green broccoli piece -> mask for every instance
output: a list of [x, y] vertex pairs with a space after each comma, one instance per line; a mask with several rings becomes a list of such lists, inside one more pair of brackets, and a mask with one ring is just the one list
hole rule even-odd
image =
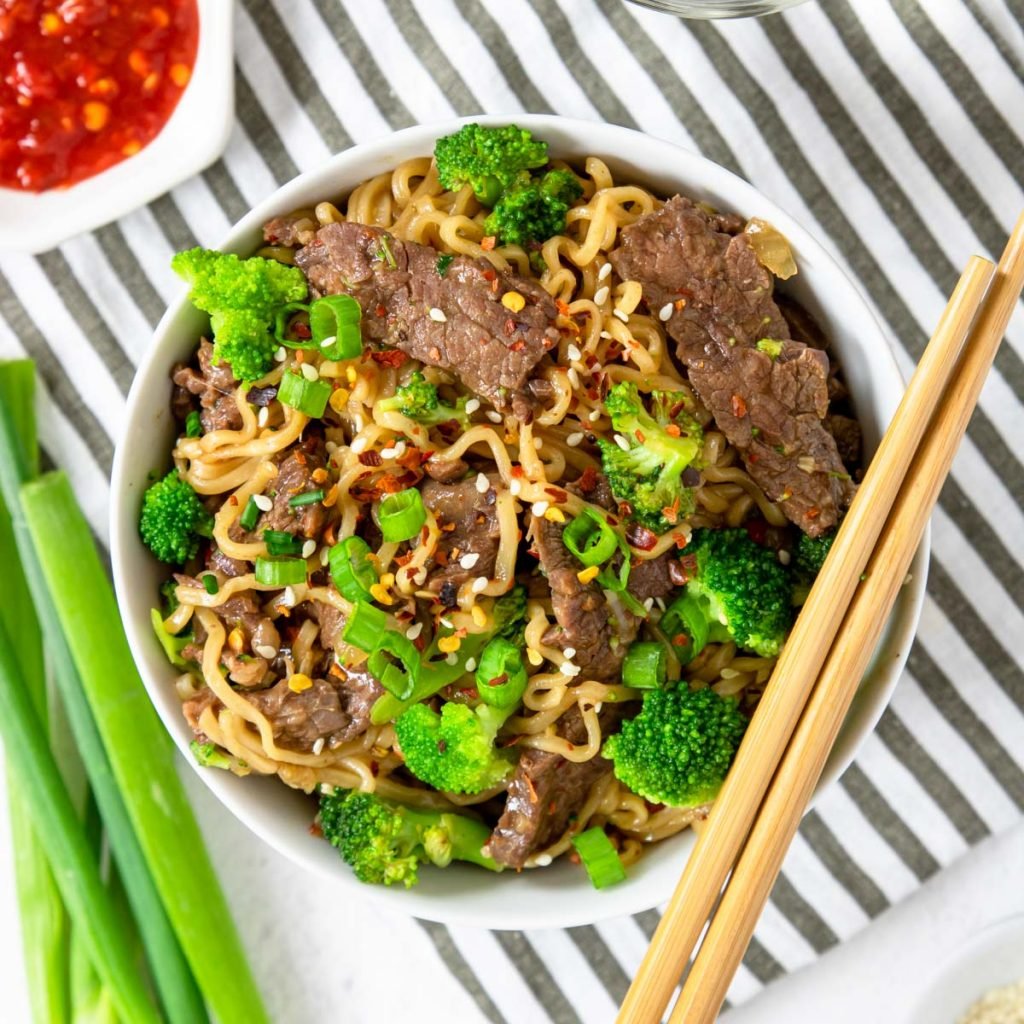
[[615, 776], [631, 790], [649, 801], [682, 807], [700, 806], [713, 800], [719, 791], [747, 726], [747, 718], [739, 711], [736, 699], [721, 697], [710, 688], [691, 690], [684, 682], [670, 691], [652, 690], [645, 693], [639, 715], [623, 723], [621, 730], [607, 739], [601, 752], [613, 762]]
[[440, 181], [446, 189], [456, 190], [469, 183], [477, 198], [484, 206], [491, 207], [497, 202], [502, 192], [512, 184], [520, 173], [544, 166], [548, 161], [547, 143], [533, 139], [530, 132], [513, 125], [486, 128], [474, 123], [463, 126], [457, 133], [437, 139], [434, 155]]
[[201, 536], [209, 536], [212, 529], [212, 517], [189, 484], [173, 468], [164, 478], [151, 485], [144, 494], [139, 526], [142, 539], [161, 562], [180, 566], [196, 554]]
[[500, 196], [484, 223], [484, 229], [490, 235], [498, 236], [502, 242], [524, 246], [543, 241], [565, 231], [567, 213], [572, 204], [583, 194], [583, 189], [576, 177], [569, 170], [555, 169], [538, 178], [524, 174]]
[[732, 640], [738, 646], [768, 658], [778, 654], [786, 637], [792, 618], [791, 586], [788, 572], [779, 562], [774, 551], [756, 544], [744, 529], [697, 530], [686, 550], [696, 556], [697, 574], [687, 585], [684, 597], [672, 603], [662, 619], [663, 630], [676, 645], [682, 647], [684, 662], [699, 653], [706, 643]]
[[232, 763], [232, 757], [212, 742], [202, 743], [193, 740], [190, 744], [190, 750], [198, 764], [204, 767], [213, 767], [226, 770], [230, 770]]
[[495, 600], [492, 613], [492, 637], [505, 639], [523, 645], [526, 622], [527, 599], [525, 587], [518, 585]]
[[381, 400], [379, 404], [381, 411], [395, 411], [426, 426], [434, 425], [455, 420], [465, 429], [469, 428], [470, 420], [465, 408], [470, 396], [459, 397], [454, 406], [441, 402], [437, 392], [437, 386], [427, 381], [422, 373], [416, 372], [410, 378], [407, 384], [399, 386], [393, 396]]
[[273, 364], [273, 355], [278, 346], [273, 331], [276, 311], [282, 306], [305, 299], [308, 290], [305, 278], [299, 269], [273, 260], [256, 257], [241, 260], [237, 255], [198, 248], [177, 253], [172, 260], [172, 269], [191, 285], [190, 299], [196, 307], [210, 314], [214, 343], [213, 362], [227, 361], [235, 377], [242, 381], [256, 380], [265, 375]]
[[809, 584], [813, 581], [820, 571], [835, 539], [835, 531], [813, 538], [806, 534], [801, 534], [797, 546], [793, 563], [795, 574]]
[[694, 509], [693, 491], [683, 485], [682, 476], [685, 470], [697, 461], [702, 450], [703, 434], [699, 424], [687, 411], [685, 398], [676, 393], [652, 391], [650, 395], [650, 412], [645, 408], [636, 383], [621, 381], [612, 387], [605, 399], [605, 408], [612, 420], [613, 428], [627, 446], [624, 450], [617, 442], [599, 438], [603, 469], [615, 498], [630, 503], [635, 519], [657, 533], [663, 533]]
[[417, 883], [419, 865], [426, 862], [444, 868], [453, 860], [467, 861], [494, 871], [501, 871], [502, 867], [482, 852], [490, 836], [490, 829], [481, 822], [459, 814], [435, 811], [420, 811], [384, 800], [374, 794], [352, 791], [342, 791], [321, 796], [319, 817], [322, 834], [340, 853], [360, 881], [373, 884], [401, 884], [408, 888]]

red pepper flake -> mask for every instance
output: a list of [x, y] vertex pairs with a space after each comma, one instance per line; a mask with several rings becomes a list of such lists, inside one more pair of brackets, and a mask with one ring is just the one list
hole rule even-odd
[[303, 323], [299, 323], [292, 326], [292, 331], [297, 339], [308, 340], [311, 336], [311, 331], [308, 325]]
[[386, 307], [382, 304], [378, 303], [375, 309], [375, 313], [377, 317], [382, 318], [386, 316], [387, 312]]
[[671, 638], [671, 642], [673, 646], [679, 646], [684, 647], [690, 645], [690, 638], [684, 633], [680, 633]]
[[523, 467], [519, 464], [514, 464], [511, 468], [511, 473], [512, 477], [517, 478], [521, 478], [524, 476], [524, 472]]
[[744, 417], [747, 413], [747, 406], [745, 400], [739, 395], [735, 394], [731, 396], [732, 413], [737, 419]]
[[436, 362], [440, 362], [440, 352], [438, 346], [432, 346], [428, 353], [431, 359]]
[[657, 535], [652, 531], [639, 523], [633, 522], [626, 528], [626, 539], [629, 544], [639, 550], [646, 551], [652, 550], [657, 544]]
[[516, 325], [516, 321], [512, 318], [507, 318], [504, 323], [504, 332], [509, 338], [515, 333]]
[[645, 443], [645, 436], [640, 429], [635, 429], [634, 434], [637, 439], [641, 445]]
[[509, 346], [509, 350], [513, 352], [517, 352], [522, 351], [525, 347], [525, 342], [521, 339], [516, 341], [511, 345]]
[[681, 550], [686, 548], [689, 544], [689, 540], [685, 533], [673, 534], [673, 540], [675, 541], [677, 548]]
[[587, 466], [577, 481], [577, 487], [585, 494], [589, 494], [595, 490], [598, 482], [598, 475], [596, 469], [592, 466]]
[[386, 349], [388, 350], [374, 351], [370, 351], [370, 358], [378, 364], [394, 368], [399, 368], [406, 362], [409, 357], [405, 352], [399, 349]]
[[528, 791], [529, 799], [530, 803], [535, 804], [538, 802], [538, 796], [530, 777], [524, 773], [522, 777]]
[[307, 464], [307, 460], [305, 454], [301, 450], [297, 450], [294, 452], [294, 456], [299, 465], [305, 466]]
[[549, 486], [545, 486], [545, 493], [551, 496], [556, 503], [559, 504], [565, 503], [568, 499], [568, 493], [560, 488]]
[[768, 523], [762, 518], [756, 518], [748, 521], [745, 525], [749, 538], [755, 543], [762, 546], [766, 543], [768, 527]]
[[805, 512], [807, 518], [812, 520], [817, 518], [821, 515], [821, 510], [816, 505]]
[[358, 460], [361, 465], [372, 467], [380, 467], [383, 463], [383, 459], [380, 453], [372, 450], [361, 452], [358, 456]]
[[482, 239], [480, 244], [483, 251], [492, 251], [496, 245], [496, 236], [487, 236]]
[[229, 499], [229, 503], [234, 506], [236, 506], [239, 504], [239, 500], [235, 494], [232, 494]]
[[448, 554], [444, 549], [439, 547], [434, 553], [434, 559], [437, 564], [441, 566], [444, 566], [448, 564]]
[[678, 515], [680, 507], [680, 498], [678, 494], [672, 504], [661, 509], [661, 513], [667, 521], [674, 525], [678, 520]]
[[413, 558], [413, 554], [411, 551], [404, 554], [395, 556], [394, 559], [395, 563], [400, 566], [405, 566]]
[[492, 269], [488, 269], [482, 272], [482, 275], [485, 281], [491, 282], [495, 281], [497, 277], [496, 272]]
[[557, 299], [555, 301], [556, 311], [563, 316], [568, 317], [570, 312], [568, 304], [563, 301], [565, 300]]
[[665, 428], [666, 433], [674, 437], [681, 437], [681, 429], [676, 423], [668, 423]]

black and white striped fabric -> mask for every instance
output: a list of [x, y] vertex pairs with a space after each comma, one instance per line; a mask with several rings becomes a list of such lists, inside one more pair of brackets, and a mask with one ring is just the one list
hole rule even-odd
[[[0, 258], [0, 358], [26, 354], [37, 360], [45, 386], [42, 440], [52, 460], [68, 470], [97, 535], [105, 538], [112, 450], [122, 431], [125, 396], [158, 317], [181, 288], [168, 267], [172, 252], [195, 244], [216, 245], [236, 219], [274, 188], [338, 150], [413, 123], [479, 112], [548, 112], [626, 124], [691, 147], [749, 179], [816, 233], [860, 285], [888, 330], [905, 372], [917, 358], [969, 253], [998, 254], [1024, 199], [1024, 6], [1020, 0], [820, 0], [768, 19], [714, 24], [681, 21], [615, 0], [242, 0], [237, 11], [237, 123], [222, 161], [144, 209], [39, 257]], [[849, 771], [806, 819], [729, 997], [748, 1000], [772, 980], [815, 960], [988, 835], [1018, 821], [1024, 806], [1024, 654], [1024, 522], [1024, 320], [1017, 316], [933, 520], [934, 556], [919, 637], [891, 707]], [[609, 1022], [659, 917], [654, 912], [568, 931], [495, 933], [406, 922], [410, 942], [428, 940], [466, 992], [452, 991], [487, 1022]], [[383, 951], [350, 943], [345, 952], [359, 971], [374, 972]], [[260, 971], [273, 953], [252, 947]], [[345, 928], [359, 930], [351, 908]]]

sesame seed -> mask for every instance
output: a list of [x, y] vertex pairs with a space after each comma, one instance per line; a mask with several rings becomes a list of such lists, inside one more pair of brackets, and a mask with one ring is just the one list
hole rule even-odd
[[432, 307], [429, 311], [429, 316], [432, 321], [443, 323], [447, 321], [447, 318], [444, 312], [438, 307]]
[[737, 670], [732, 668], [726, 667], [720, 670], [720, 677], [725, 680], [736, 678], [742, 674]]
[[501, 414], [495, 410], [487, 410], [486, 415], [489, 420], [494, 423], [499, 424], [503, 422], [503, 418]]
[[667, 608], [666, 603], [662, 597], [655, 597], [655, 603], [663, 613]]
[[447, 628], [453, 628], [453, 624], [451, 620], [445, 617], [440, 617], [439, 622], [441, 625]]
[[567, 436], [566, 441], [567, 445], [571, 447], [575, 447], [582, 443], [584, 436], [583, 432], [575, 432]]
[[484, 473], [480, 472], [477, 477], [475, 483], [476, 490], [481, 494], [486, 493], [490, 486], [490, 482]]
[[400, 458], [406, 453], [407, 445], [405, 441], [400, 441], [394, 446], [395, 458]]
[[475, 670], [477, 666], [477, 660], [471, 657], [465, 664], [465, 668], [467, 672], [471, 672]]
[[253, 496], [253, 501], [257, 508], [264, 512], [269, 512], [273, 507], [273, 503], [272, 499], [265, 495], [259, 494]]
[[330, 549], [326, 545], [320, 551], [319, 559], [321, 566], [325, 566], [329, 563]]
[[624, 451], [630, 451], [630, 446], [627, 440], [620, 434], [616, 433], [613, 436], [615, 443]]
[[623, 322], [628, 323], [629, 315], [620, 309], [617, 308], [613, 310], [613, 315], [615, 316]]
[[602, 410], [599, 408], [594, 408], [588, 416], [589, 422], [595, 422], [600, 418], [602, 414]]
[[570, 360], [575, 361], [580, 360], [582, 355], [580, 349], [574, 344], [570, 344], [567, 349], [567, 355]]
[[811, 473], [815, 472], [817, 465], [813, 456], [806, 455], [800, 457], [797, 461], [798, 468], [805, 473]]
[[312, 539], [308, 539], [304, 544], [302, 548], [302, 557], [308, 559], [316, 552], [316, 541]]
[[552, 862], [552, 857], [548, 854], [541, 854], [535, 857], [534, 863], [539, 867], [548, 867]]
[[461, 568], [468, 570], [473, 568], [479, 560], [480, 556], [478, 552], [471, 552], [462, 556], [459, 561]]
[[567, 661], [560, 666], [560, 673], [570, 678], [574, 677], [579, 674], [581, 670], [580, 667], [569, 661]]
[[665, 322], [671, 318], [674, 308], [672, 302], [665, 304], [660, 310], [658, 315], [660, 321]]
[[318, 737], [312, 748], [312, 753], [317, 757], [323, 750], [325, 742], [325, 737]]
[[261, 657], [267, 660], [271, 660], [277, 656], [277, 649], [271, 645], [257, 645], [254, 648], [256, 654]]
[[264, 427], [267, 425], [269, 418], [269, 408], [265, 406], [259, 410], [260, 411], [257, 418], [259, 427]]
[[785, 566], [790, 564], [791, 560], [791, 554], [788, 550], [780, 549], [777, 556], [780, 563]]
[[603, 286], [597, 290], [594, 295], [594, 300], [595, 304], [600, 305], [604, 304], [608, 299], [610, 292], [609, 286]]
[[509, 486], [510, 493], [514, 496], [518, 496], [521, 492], [522, 486], [521, 481], [517, 478], [513, 478]]
[[312, 382], [319, 379], [319, 371], [313, 364], [304, 362], [301, 367], [301, 371], [304, 378]]
[[576, 653], [576, 649], [570, 646], [563, 649], [563, 654], [565, 658], [570, 660], [574, 657]]
[[357, 437], [351, 442], [350, 449], [353, 454], [359, 454], [364, 451], [367, 445], [367, 438]]
[[531, 508], [532, 514], [538, 517], [542, 517], [549, 508], [549, 502], [546, 500], [541, 500], [534, 503]]
[[654, 597], [649, 597], [642, 603], [646, 611], [650, 612], [653, 607], [654, 603]]
[[278, 603], [288, 608], [291, 608], [295, 606], [296, 600], [295, 594], [292, 587], [288, 586], [284, 590]]
[[447, 664], [451, 666], [455, 666], [458, 662], [458, 654], [455, 652], [451, 652], [446, 655], [445, 660]]
[[479, 399], [473, 398], [466, 403], [465, 410], [467, 415], [475, 412], [479, 409], [481, 404]]
[[612, 271], [612, 266], [609, 262], [605, 262], [598, 272], [597, 278], [600, 282], [606, 280], [610, 275]]
[[395, 447], [388, 447], [380, 450], [380, 454], [383, 459], [389, 460], [395, 458], [397, 453]]
[[913, 579], [913, 573], [908, 573], [905, 578], [903, 585], [905, 586], [909, 584]]
[[540, 437], [536, 437], [533, 439], [533, 443], [535, 450], [540, 451], [543, 446], [543, 439]]
[[490, 581], [485, 577], [478, 577], [472, 581], [471, 589], [473, 593], [480, 593], [486, 589]]
[[568, 378], [572, 387], [577, 390], [580, 386], [580, 381], [578, 372], [575, 367], [570, 367], [567, 373]]
[[405, 633], [406, 638], [413, 641], [419, 637], [423, 629], [423, 622], [416, 622], [408, 628]]
[[283, 362], [286, 358], [287, 354], [284, 347], [280, 347], [275, 351], [273, 359], [277, 362]]
[[606, 330], [602, 330], [599, 336], [603, 339], [611, 339], [612, 337], [611, 333]]
[[325, 349], [333, 346], [336, 342], [336, 336], [329, 336], [320, 343], [320, 347]]

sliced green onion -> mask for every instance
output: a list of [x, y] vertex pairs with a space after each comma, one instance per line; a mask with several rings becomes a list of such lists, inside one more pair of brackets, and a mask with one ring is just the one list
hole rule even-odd
[[285, 557], [266, 558], [258, 557], [255, 563], [255, 578], [257, 583], [269, 586], [280, 587], [305, 583], [307, 574], [307, 564], [304, 559]]
[[527, 684], [527, 675], [519, 647], [505, 638], [497, 637], [489, 642], [481, 654], [476, 672], [477, 687], [481, 700], [488, 705], [501, 710], [512, 709], [521, 700]]
[[278, 400], [284, 405], [291, 407], [312, 418], [321, 418], [332, 392], [332, 385], [324, 379], [309, 380], [300, 373], [289, 371], [283, 374], [278, 391]]
[[710, 634], [710, 625], [707, 615], [699, 601], [687, 592], [678, 598], [669, 605], [662, 617], [659, 624], [661, 630], [670, 641], [681, 664], [685, 665], [698, 655], [709, 642]]
[[316, 503], [322, 501], [325, 495], [323, 488], [306, 492], [296, 495], [289, 499], [289, 506], [295, 508]]
[[393, 630], [387, 630], [378, 636], [376, 647], [367, 662], [368, 669], [378, 680], [383, 688], [400, 700], [405, 700], [411, 696], [419, 673], [422, 661], [420, 653], [410, 639]]
[[593, 509], [586, 507], [581, 514], [574, 518], [565, 528], [562, 535], [563, 542], [567, 549], [585, 566], [599, 565], [612, 556], [619, 545], [619, 539], [614, 529]]
[[309, 312], [312, 347], [319, 351], [327, 359], [336, 361], [355, 358], [362, 354], [363, 347], [360, 327], [361, 309], [358, 303], [352, 296], [343, 294], [326, 296], [315, 301], [309, 308]]
[[347, 620], [342, 633], [343, 642], [369, 653], [375, 650], [380, 636], [386, 631], [388, 620], [386, 613], [366, 602], [357, 602]]
[[277, 310], [275, 320], [274, 335], [279, 344], [285, 347], [296, 349], [313, 347], [310, 339], [292, 339], [287, 337], [287, 331], [290, 318], [297, 312], [309, 312], [309, 305], [301, 302], [295, 302], [284, 305]]
[[203, 575], [202, 580], [206, 592], [211, 595], [216, 595], [219, 590], [219, 582], [216, 576], [212, 573], [207, 573]]
[[265, 530], [262, 536], [268, 552], [271, 556], [288, 555], [297, 555], [301, 553], [303, 543], [299, 538], [285, 531]]
[[239, 523], [245, 530], [250, 531], [255, 527], [260, 515], [261, 511], [256, 503], [254, 496], [250, 496], [244, 509], [239, 518]]
[[169, 661], [177, 667], [185, 667], [187, 663], [181, 655], [181, 651], [192, 641], [193, 637], [191, 631], [178, 635], [171, 634], [164, 625], [164, 618], [161, 612], [154, 608], [151, 612], [151, 623], [155, 634]]
[[380, 248], [377, 254], [379, 258], [386, 262], [391, 269], [397, 268], [397, 263], [390, 247], [388, 236], [385, 234], [380, 235]]
[[427, 519], [427, 515], [420, 492], [413, 487], [387, 496], [380, 503], [378, 513], [378, 521], [384, 540], [389, 543], [395, 543], [411, 539], [417, 535]]
[[202, 430], [200, 415], [197, 411], [193, 410], [188, 413], [185, 423], [185, 437], [194, 438], [201, 436]]
[[572, 843], [595, 889], [602, 889], [625, 880], [626, 873], [615, 847], [603, 829], [599, 827], [593, 827], [573, 838]]
[[359, 536], [350, 536], [331, 548], [329, 554], [329, 564], [331, 575], [337, 589], [345, 598], [354, 603], [373, 600], [370, 589], [378, 580], [378, 572], [368, 557], [371, 553], [370, 546]]
[[446, 254], [441, 254], [436, 261], [436, 271], [439, 277], [444, 277], [450, 264], [454, 258], [453, 254], [448, 253]]
[[622, 681], [624, 685], [632, 688], [648, 690], [664, 688], [667, 681], [667, 652], [663, 644], [653, 641], [642, 641], [631, 644], [623, 662]]

